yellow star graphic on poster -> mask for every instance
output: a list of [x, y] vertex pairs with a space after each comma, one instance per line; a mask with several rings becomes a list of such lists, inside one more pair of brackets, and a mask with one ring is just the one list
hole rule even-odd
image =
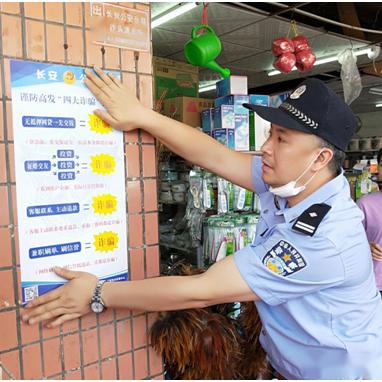
[[289, 255], [285, 255], [284, 254], [283, 259], [285, 262], [291, 260], [291, 256]]

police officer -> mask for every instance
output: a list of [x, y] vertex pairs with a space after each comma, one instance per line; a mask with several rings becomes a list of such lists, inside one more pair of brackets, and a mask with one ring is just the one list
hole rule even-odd
[[203, 275], [160, 277], [138, 281], [105, 283], [88, 273], [56, 269], [56, 274], [70, 281], [64, 286], [34, 300], [23, 313], [22, 319], [30, 324], [45, 321], [52, 327], [92, 311], [101, 313], [106, 307], [158, 311], [202, 307], [219, 303], [237, 301], [255, 301], [263, 324], [261, 342], [274, 369], [282, 376], [289, 379], [382, 379], [382, 304], [375, 284], [369, 246], [362, 224], [362, 214], [351, 199], [348, 185], [342, 171], [343, 152], [355, 131], [356, 120], [349, 107], [320, 80], [310, 79], [303, 82], [278, 109], [250, 105], [246, 105], [272, 124], [270, 135], [262, 148], [262, 158], [232, 151], [195, 129], [160, 115], [144, 107], [117, 79], [95, 68], [96, 75], [88, 70], [85, 83], [108, 111], [95, 110], [96, 114], [117, 129], [127, 131], [141, 127], [156, 137], [172, 150], [186, 159], [243, 187], [254, 190], [260, 196], [262, 211], [255, 241], [252, 245], [213, 265]]

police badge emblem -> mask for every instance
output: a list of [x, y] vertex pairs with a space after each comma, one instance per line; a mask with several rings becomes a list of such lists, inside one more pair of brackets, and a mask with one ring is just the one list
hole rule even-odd
[[299, 87], [290, 95], [291, 100], [292, 99], [298, 99], [302, 96], [301, 95], [305, 93], [306, 89], [306, 85], [303, 85]]
[[307, 262], [299, 252], [289, 243], [283, 240], [281, 240], [270, 250], [267, 252], [262, 261], [263, 264], [271, 271], [282, 276], [289, 276], [301, 270], [307, 266]]

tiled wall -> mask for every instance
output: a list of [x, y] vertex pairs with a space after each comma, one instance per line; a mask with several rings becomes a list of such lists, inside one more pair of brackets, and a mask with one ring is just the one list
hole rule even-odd
[[[129, 51], [93, 45], [89, 37], [89, 3], [1, 3], [0, 26], [2, 33], [0, 48], [1, 65], [0, 92], [2, 99], [0, 110], [0, 333], [0, 379], [162, 379], [162, 361], [148, 345], [147, 329], [155, 318], [155, 313], [133, 312], [126, 310], [110, 310], [98, 316], [92, 314], [65, 324], [59, 328], [49, 330], [41, 326], [26, 326], [20, 322], [20, 277], [16, 199], [16, 187], [14, 169], [14, 149], [11, 104], [9, 59], [15, 58], [85, 66], [97, 65], [107, 69], [120, 70], [124, 82], [137, 93], [144, 104], [152, 107], [152, 77], [151, 54], [135, 54]], [[126, 163], [128, 176], [126, 180], [128, 215], [129, 272], [132, 280], [159, 275], [159, 261], [156, 186], [155, 148], [153, 138], [144, 132], [132, 132], [125, 134]], [[134, 7], [150, 12], [148, 3], [115, 3]]]

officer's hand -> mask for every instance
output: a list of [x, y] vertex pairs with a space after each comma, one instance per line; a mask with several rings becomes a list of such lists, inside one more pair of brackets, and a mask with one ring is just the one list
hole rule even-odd
[[94, 68], [95, 73], [87, 69], [85, 70], [86, 76], [84, 80], [85, 84], [98, 100], [105, 108], [106, 112], [98, 109], [93, 112], [113, 127], [119, 130], [128, 131], [140, 128], [144, 128], [145, 122], [151, 110], [144, 107], [139, 101], [133, 92], [129, 90], [115, 77], [111, 74], [106, 74], [100, 69]]
[[61, 324], [66, 321], [78, 318], [90, 312], [90, 305], [92, 296], [97, 283], [97, 277], [89, 273], [83, 272], [76, 272], [61, 268], [55, 268], [55, 273], [70, 282], [34, 300], [28, 304], [22, 314], [22, 321], [32, 324], [44, 321], [50, 321], [46, 326], [52, 328]]
[[374, 261], [382, 261], [382, 247], [376, 243], [370, 242], [370, 246], [372, 254], [372, 257]]

